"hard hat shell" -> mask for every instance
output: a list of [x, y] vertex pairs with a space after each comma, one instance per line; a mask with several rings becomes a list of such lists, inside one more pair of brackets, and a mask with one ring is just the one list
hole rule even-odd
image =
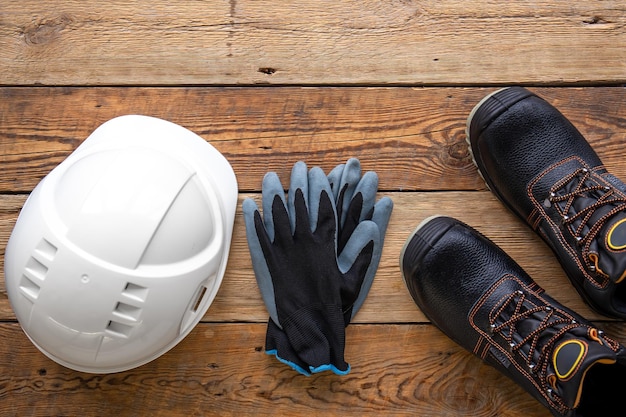
[[162, 355], [183, 339], [203, 317], [218, 291], [227, 264], [238, 193], [236, 178], [232, 168], [224, 156], [198, 135], [174, 123], [148, 116], [128, 115], [115, 118], [98, 127], [81, 145], [38, 184], [23, 206], [7, 245], [5, 256], [5, 279], [8, 296], [22, 329], [40, 351], [58, 363], [75, 370], [94, 373], [120, 372], [142, 365]]

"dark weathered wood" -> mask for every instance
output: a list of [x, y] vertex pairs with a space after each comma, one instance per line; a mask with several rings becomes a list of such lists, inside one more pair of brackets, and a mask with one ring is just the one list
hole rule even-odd
[[472, 6], [461, 0], [398, 1], [284, 2], [280, 4], [265, 0], [195, 1], [182, 4], [161, 0], [90, 2], [79, 0], [60, 0], [50, 1], [25, 0], [4, 3], [0, 25], [0, 59], [3, 69], [0, 83], [18, 85], [48, 84], [61, 85], [155, 85], [291, 83], [296, 84], [413, 84], [576, 83], [625, 83], [626, 35], [624, 28], [625, 5], [619, 0], [603, 1], [555, 2], [547, 0], [528, 2], [472, 2]]
[[[350, 157], [359, 157], [365, 169], [378, 171], [380, 178], [380, 188], [386, 190], [468, 190], [485, 189], [471, 162], [465, 140], [465, 124], [472, 107], [493, 88], [307, 88], [293, 87], [271, 88], [0, 88], [0, 192], [30, 192], [40, 179], [78, 146], [97, 126], [114, 117], [124, 114], [143, 114], [160, 117], [187, 127], [209, 141], [229, 159], [235, 170], [241, 191], [259, 191], [262, 175], [274, 169], [286, 182], [293, 162], [304, 159], [310, 166], [319, 165], [328, 170]], [[611, 170], [626, 180], [626, 167], [623, 163], [623, 148], [626, 143], [626, 91], [622, 88], [536, 88], [536, 92], [558, 107], [585, 135]]]
[[1, 369], [0, 376], [0, 411], [5, 417], [78, 415], [83, 416], [181, 416], [316, 415], [349, 416], [449, 416], [470, 415], [475, 416], [546, 417], [550, 414], [515, 384], [462, 349], [431, 326], [417, 325], [353, 325], [348, 328], [346, 356], [353, 370], [343, 378], [328, 372], [305, 378], [263, 352], [265, 326], [261, 324], [212, 324], [202, 323], [174, 349], [153, 362], [130, 371], [108, 375], [94, 375], [71, 371], [49, 360], [30, 343], [16, 324], [0, 324], [0, 337], [11, 342], [0, 344]]

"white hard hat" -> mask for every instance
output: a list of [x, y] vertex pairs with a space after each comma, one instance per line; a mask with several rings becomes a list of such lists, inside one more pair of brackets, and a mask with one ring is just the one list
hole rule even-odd
[[95, 373], [119, 372], [142, 365], [162, 355], [183, 339], [201, 319], [214, 299], [223, 277], [229, 252], [238, 194], [236, 179], [232, 168], [223, 155], [198, 135], [174, 123], [147, 116], [129, 115], [115, 118], [98, 127], [81, 145], [38, 184], [25, 203], [7, 245], [5, 256], [5, 278], [8, 297], [24, 332], [45, 355], [70, 369]]

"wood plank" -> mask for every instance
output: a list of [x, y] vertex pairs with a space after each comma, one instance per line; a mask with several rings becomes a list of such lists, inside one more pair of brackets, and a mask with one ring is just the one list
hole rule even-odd
[[[500, 246], [511, 256], [552, 296], [589, 319], [606, 319], [588, 308], [575, 291], [550, 250], [531, 230], [509, 212], [487, 191], [469, 192], [384, 192], [379, 195], [389, 195], [394, 200], [394, 209], [388, 229], [381, 261], [376, 278], [365, 303], [354, 321], [360, 323], [410, 323], [427, 321], [410, 297], [402, 278], [399, 266], [399, 257], [403, 244], [420, 221], [433, 214], [442, 214], [455, 217], [473, 226]], [[245, 236], [245, 229], [241, 212], [241, 200], [248, 196], [260, 202], [260, 194], [241, 194], [237, 210], [230, 256], [226, 274], [216, 298], [203, 319], [207, 321], [224, 322], [242, 321], [251, 322], [266, 322], [267, 314], [255, 280]], [[4, 249], [18, 212], [24, 200], [24, 196], [4, 196], [0, 197], [0, 307], [0, 321], [15, 319], [9, 304], [4, 286]]]
[[107, 375], [94, 375], [71, 371], [56, 364], [37, 351], [15, 323], [2, 323], [0, 327], [0, 338], [12, 342], [0, 344], [0, 411], [3, 416], [31, 416], [71, 415], [90, 416], [115, 415], [120, 417], [140, 415], [178, 417], [214, 415], [225, 416], [273, 415], [386, 416], [426, 416], [493, 415], [515, 417], [546, 417], [550, 414], [527, 393], [494, 369], [483, 364], [430, 325], [353, 325], [347, 328], [346, 358], [353, 368], [349, 375], [341, 377], [326, 372], [310, 377], [302, 376], [263, 352], [265, 328], [264, 324], [200, 324], [174, 349], [151, 363], [130, 371]]
[[129, 3], [121, 0], [102, 2], [78, 0], [59, 0], [49, 1], [25, 0], [3, 4], [0, 25], [0, 62], [3, 75], [0, 82], [5, 85], [91, 85], [258, 84], [411, 84], [415, 85], [533, 83], [622, 83], [626, 81], [626, 28], [624, 21], [626, 7], [622, 1], [602, 1], [555, 2], [547, 0], [528, 2], [473, 2], [471, 8], [462, 0], [435, 0], [415, 2], [343, 1], [338, 3], [286, 1], [279, 6], [266, 0], [201, 1], [178, 3], [156, 0]]
[[[100, 124], [121, 114], [144, 114], [163, 118], [187, 127], [209, 141], [229, 159], [238, 178], [240, 191], [258, 191], [263, 175], [272, 169], [287, 179], [293, 162], [303, 159], [311, 166], [319, 165], [328, 170], [350, 157], [358, 157], [365, 168], [379, 172], [381, 190], [470, 190], [485, 189], [471, 162], [465, 140], [465, 122], [473, 106], [493, 88], [303, 88], [299, 87], [239, 88], [5, 88], [0, 89], [0, 192], [27, 193], [90, 134]], [[559, 108], [584, 134], [613, 173], [626, 180], [626, 166], [623, 162], [623, 149], [626, 142], [626, 90], [622, 88], [538, 88], [532, 89]]]

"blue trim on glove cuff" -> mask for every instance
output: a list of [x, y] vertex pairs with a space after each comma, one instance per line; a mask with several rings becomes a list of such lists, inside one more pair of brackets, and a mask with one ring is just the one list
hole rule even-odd
[[349, 364], [348, 363], [347, 370], [343, 371], [339, 369], [335, 366], [331, 364], [324, 364], [326, 365], [321, 365], [317, 367], [314, 367], [310, 366], [310, 372], [313, 373], [318, 373], [329, 370], [336, 374], [341, 376], [346, 375], [350, 372], [351, 368]]
[[276, 349], [272, 349], [274, 350], [269, 350], [265, 352], [266, 354], [274, 356], [277, 360], [289, 366], [301, 374], [307, 376], [311, 376], [311, 372], [309, 372], [293, 362], [287, 360], [282, 358], [278, 355], [278, 350]]

